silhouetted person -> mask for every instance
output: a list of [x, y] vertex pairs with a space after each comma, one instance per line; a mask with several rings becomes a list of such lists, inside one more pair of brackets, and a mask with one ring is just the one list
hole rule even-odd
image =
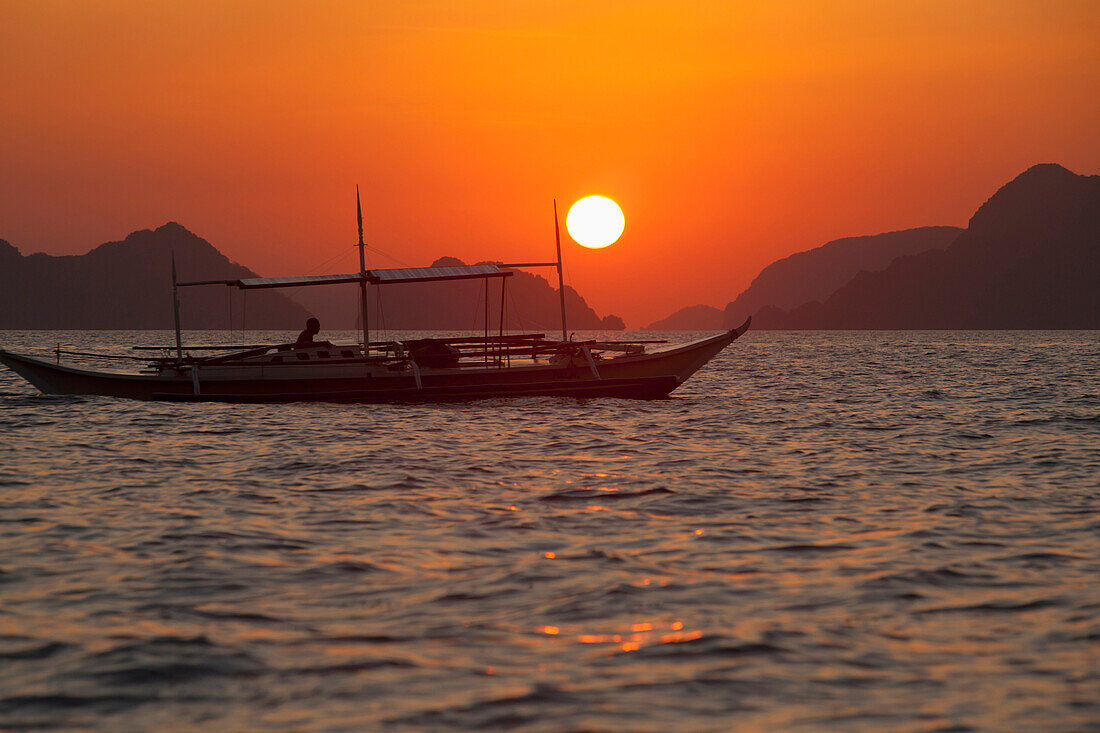
[[306, 327], [299, 335], [295, 344], [296, 349], [320, 346], [332, 347], [332, 343], [325, 341], [315, 342], [313, 338], [320, 330], [320, 324], [318, 318], [312, 317], [307, 320]]

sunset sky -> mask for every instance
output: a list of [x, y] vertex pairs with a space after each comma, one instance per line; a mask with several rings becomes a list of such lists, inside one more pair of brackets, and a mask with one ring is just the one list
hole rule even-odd
[[1058, 162], [1078, 173], [1100, 173], [1100, 1], [949, 0], [620, 2], [515, 0], [420, 2], [33, 1], [0, 5], [0, 235], [28, 253], [73, 254], [175, 219], [262, 275], [304, 274], [344, 252], [326, 271], [355, 270], [355, 184], [361, 185], [367, 241], [398, 259], [373, 255], [374, 266], [425, 265], [441, 255], [510, 261], [553, 258], [552, 198], [563, 206], [590, 193], [612, 197], [626, 213], [626, 233], [606, 250], [566, 247], [566, 277], [600, 314], [617, 313], [635, 328], [696, 302], [723, 307], [771, 260], [836, 238], [932, 224], [961, 224], [999, 186], [1036, 162]]

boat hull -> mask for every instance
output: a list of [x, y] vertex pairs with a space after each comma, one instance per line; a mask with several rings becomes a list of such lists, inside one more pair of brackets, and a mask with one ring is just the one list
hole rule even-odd
[[313, 401], [355, 403], [460, 401], [493, 398], [515, 397], [560, 396], [580, 398], [591, 397], [613, 397], [633, 399], [658, 399], [666, 397], [679, 383], [674, 376], [630, 379], [590, 380], [504, 384], [487, 384], [449, 387], [439, 386], [410, 387], [380, 390], [351, 390], [330, 392], [241, 394], [154, 394], [152, 399], [179, 402], [226, 402], [257, 403]]
[[189, 366], [176, 374], [153, 375], [111, 373], [80, 369], [0, 350], [0, 361], [46, 394], [95, 395], [142, 400], [253, 402], [326, 401], [337, 402], [437, 401], [527, 396], [610, 397], [653, 399], [664, 398], [748, 328], [747, 324], [719, 335], [655, 353], [622, 356], [591, 363], [577, 356], [565, 364], [541, 364], [501, 368], [419, 369], [419, 375], [408, 369], [394, 371], [364, 364], [335, 367], [326, 365], [200, 366], [195, 373]]

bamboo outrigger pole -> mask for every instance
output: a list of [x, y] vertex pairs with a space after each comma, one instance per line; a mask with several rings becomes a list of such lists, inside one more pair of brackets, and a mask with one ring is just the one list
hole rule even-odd
[[559, 284], [562, 336], [563, 341], [568, 340], [566, 319], [565, 298], [563, 279], [563, 269], [559, 227], [556, 198], [553, 203], [554, 208], [555, 234], [557, 258], [556, 264]]
[[364, 349], [364, 356], [369, 358], [370, 344], [369, 338], [368, 309], [366, 286], [365, 247], [363, 235], [363, 223], [359, 189], [358, 184], [356, 186], [358, 234], [358, 242], [361, 280], [359, 281], [361, 318]]

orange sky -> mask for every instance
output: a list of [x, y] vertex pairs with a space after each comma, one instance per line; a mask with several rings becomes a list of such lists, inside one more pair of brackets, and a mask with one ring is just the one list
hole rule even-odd
[[[267, 275], [308, 273], [346, 248], [347, 256], [326, 270], [355, 270], [354, 184], [361, 185], [368, 242], [414, 266], [448, 253], [470, 261], [552, 259], [551, 198], [567, 203], [593, 192], [613, 197], [625, 211], [628, 228], [620, 241], [605, 250], [565, 249], [567, 278], [601, 314], [619, 313], [635, 328], [695, 302], [724, 307], [762, 267], [778, 257], [840, 237], [931, 224], [961, 224], [998, 186], [1036, 162], [1058, 162], [1081, 174], [1100, 171], [1100, 1], [922, 0], [827, 2], [488, 0], [424, 2], [35, 1], [0, 5], [0, 235], [27, 252], [78, 253], [138, 229], [178, 220], [241, 263]], [[375, 254], [374, 266], [397, 264]]]

